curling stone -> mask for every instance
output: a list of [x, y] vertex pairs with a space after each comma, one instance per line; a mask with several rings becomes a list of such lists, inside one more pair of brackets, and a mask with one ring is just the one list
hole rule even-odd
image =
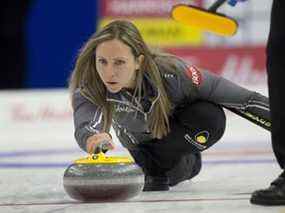
[[101, 152], [101, 153], [88, 156], [77, 160], [65, 170], [63, 180], [64, 189], [70, 197], [77, 200], [90, 202], [103, 201], [113, 201], [129, 199], [139, 194], [142, 190], [144, 183], [144, 175], [140, 167], [135, 164], [133, 160], [127, 157], [110, 157]]

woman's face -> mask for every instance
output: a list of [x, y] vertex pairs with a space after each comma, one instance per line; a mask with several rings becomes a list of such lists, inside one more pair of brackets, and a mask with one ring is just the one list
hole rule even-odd
[[131, 48], [119, 40], [114, 38], [114, 40], [106, 41], [98, 45], [96, 49], [96, 68], [100, 77], [107, 89], [109, 91], [113, 93], [119, 92], [123, 88], [135, 88], [135, 83], [136, 73], [139, 68], [144, 56], [141, 56], [136, 59], [132, 53]]

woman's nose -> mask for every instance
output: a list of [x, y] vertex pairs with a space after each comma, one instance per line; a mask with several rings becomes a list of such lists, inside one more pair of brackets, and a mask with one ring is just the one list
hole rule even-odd
[[111, 66], [113, 65], [109, 65], [105, 67], [105, 74], [109, 77], [111, 77], [115, 75], [115, 69]]

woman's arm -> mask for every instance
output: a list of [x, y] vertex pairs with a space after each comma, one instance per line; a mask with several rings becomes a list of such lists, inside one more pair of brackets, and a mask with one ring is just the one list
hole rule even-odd
[[[101, 109], [81, 95], [79, 90], [76, 90], [73, 96], [73, 115], [75, 131], [74, 135], [77, 142], [81, 149], [89, 153], [93, 153], [99, 143], [109, 141], [112, 145], [112, 140], [111, 136], [107, 133], [102, 132], [103, 122]], [[111, 145], [109, 148], [112, 149]]]
[[214, 74], [207, 71], [199, 71], [196, 67], [190, 66], [184, 73], [184, 78], [187, 78], [191, 80], [193, 85], [197, 88], [197, 98], [200, 99], [210, 101], [218, 104], [243, 117], [268, 130], [271, 130], [271, 124], [269, 104], [269, 99], [266, 97], [256, 92], [251, 91], [236, 84], [224, 78]]

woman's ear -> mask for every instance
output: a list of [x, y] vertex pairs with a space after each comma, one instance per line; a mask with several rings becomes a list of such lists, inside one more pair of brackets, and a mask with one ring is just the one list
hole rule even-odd
[[136, 60], [136, 70], [139, 70], [143, 63], [144, 59], [144, 55], [141, 55], [137, 57]]

